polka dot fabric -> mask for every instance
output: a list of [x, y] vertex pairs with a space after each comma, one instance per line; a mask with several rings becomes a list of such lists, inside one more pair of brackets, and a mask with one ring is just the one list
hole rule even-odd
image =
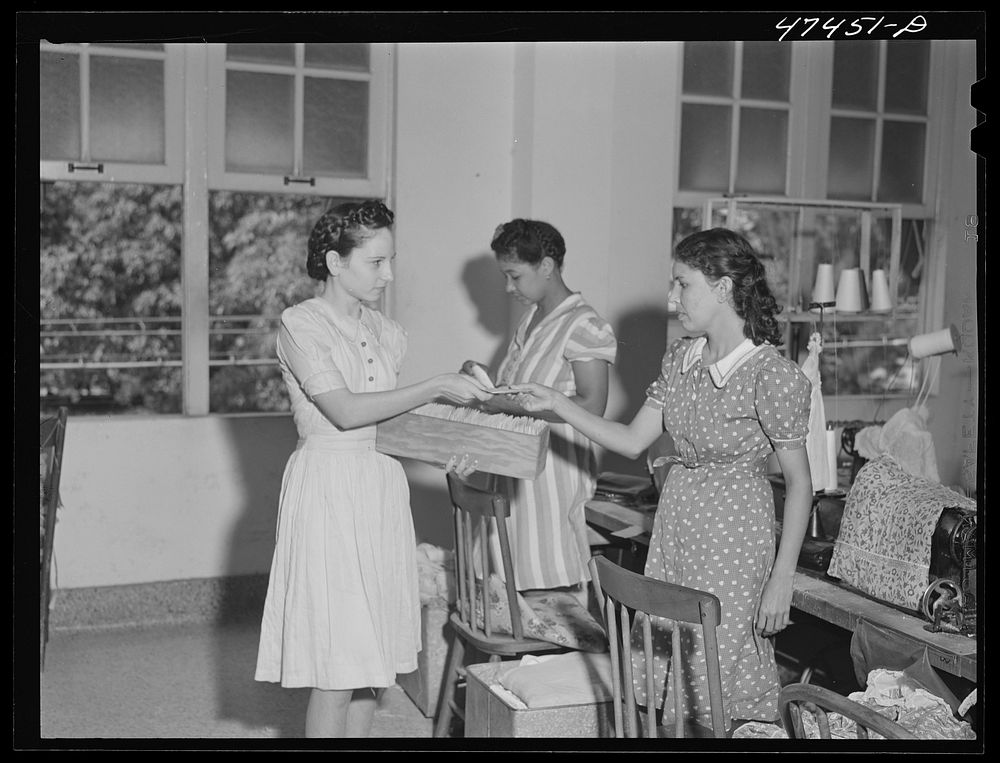
[[[804, 447], [808, 427], [810, 383], [799, 367], [768, 344], [736, 350], [740, 357], [724, 359], [725, 375], [701, 363], [704, 338], [674, 341], [664, 358], [659, 378], [648, 388], [646, 404], [663, 411], [664, 424], [674, 441], [680, 461], [669, 470], [654, 521], [645, 575], [713, 593], [721, 600], [722, 618], [718, 631], [725, 714], [730, 719], [776, 721], [779, 681], [771, 642], [756, 635], [753, 625], [760, 595], [774, 562], [775, 540], [773, 495], [765, 473], [765, 461], [774, 450]], [[697, 723], [711, 724], [703, 644], [696, 630], [682, 625], [684, 706]], [[668, 689], [671, 621], [654, 617], [655, 683], [659, 708]], [[645, 670], [640, 657], [633, 662], [636, 699], [645, 703]], [[640, 645], [641, 630], [636, 626], [632, 637]]]

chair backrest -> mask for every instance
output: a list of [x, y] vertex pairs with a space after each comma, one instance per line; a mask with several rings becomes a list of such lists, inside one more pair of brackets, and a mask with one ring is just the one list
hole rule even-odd
[[[629, 571], [600, 555], [590, 560], [591, 573], [601, 601], [611, 654], [616, 737], [640, 737], [637, 706], [633, 685], [632, 656], [632, 626], [636, 614], [641, 613], [701, 627], [712, 721], [712, 734], [720, 739], [727, 735], [723, 711], [721, 678], [716, 630], [721, 618], [721, 603], [713, 594], [651, 578]], [[681, 652], [680, 629], [674, 627], [671, 636], [671, 657], [673, 684], [665, 700], [673, 703], [674, 733], [678, 738], [685, 735], [684, 689], [679, 673], [686, 669]], [[657, 737], [652, 630], [649, 617], [642, 617], [640, 626], [646, 679], [646, 736]]]
[[[447, 472], [447, 479], [453, 510], [455, 537], [456, 610], [467, 627], [490, 638], [501, 631], [494, 619], [490, 601], [489, 589], [491, 576], [497, 575], [504, 581], [503, 588], [510, 616], [510, 632], [516, 640], [524, 639], [520, 607], [515, 584], [511, 549], [506, 520], [510, 513], [509, 503], [503, 494], [473, 486], [451, 472]], [[496, 529], [499, 546], [499, 568], [490, 551], [489, 532], [491, 519]], [[481, 612], [482, 623], [480, 626], [477, 611]]]
[[857, 739], [869, 739], [869, 732], [875, 732], [887, 739], [911, 740], [919, 738], [907, 729], [872, 709], [823, 687], [806, 683], [791, 683], [782, 688], [779, 697], [779, 712], [786, 732], [791, 739], [804, 739], [808, 737], [803, 721], [803, 710], [815, 716], [820, 739], [831, 739], [829, 712], [836, 713], [855, 722]]
[[68, 408], [60, 407], [54, 416], [40, 419], [40, 466], [44, 462], [44, 473], [40, 473], [40, 623], [41, 630], [40, 659], [42, 667], [44, 666], [45, 646], [48, 639], [48, 628], [50, 593], [50, 572], [56, 516], [60, 500], [59, 491]]

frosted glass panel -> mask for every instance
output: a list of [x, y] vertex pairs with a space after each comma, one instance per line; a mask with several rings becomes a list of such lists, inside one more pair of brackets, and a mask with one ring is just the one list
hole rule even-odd
[[831, 121], [831, 130], [828, 181], [828, 198], [842, 200], [871, 201], [872, 175], [874, 163], [874, 120], [834, 117]]
[[776, 42], [748, 42], [743, 45], [742, 88], [742, 98], [748, 98], [787, 101], [789, 96], [790, 64], [791, 46], [786, 43]]
[[150, 51], [164, 51], [164, 46], [160, 43], [107, 43], [103, 42], [94, 45], [94, 47], [109, 48], [128, 49]]
[[292, 76], [228, 71], [226, 83], [226, 167], [228, 171], [243, 172], [289, 173], [293, 171], [294, 99], [294, 82]]
[[742, 193], [778, 194], [784, 196], [787, 162], [788, 112], [779, 110], [743, 108], [740, 113], [739, 145], [737, 174], [734, 191]]
[[729, 96], [733, 96], [733, 74], [734, 44], [730, 42], [712, 42], [699, 41], [684, 43], [683, 90], [684, 94], [695, 94]]
[[80, 94], [79, 57], [75, 54], [61, 54], [42, 52], [40, 58], [40, 154], [42, 159], [57, 159], [76, 160], [81, 158], [80, 129]]
[[368, 96], [368, 83], [306, 77], [305, 83], [304, 144], [303, 172], [307, 175], [365, 176], [367, 172]]
[[369, 46], [364, 43], [314, 43], [305, 45], [305, 65], [310, 67], [346, 70], [369, 71]]
[[922, 41], [897, 41], [888, 43], [887, 51], [886, 72], [885, 111], [896, 113], [918, 115], [926, 115], [927, 109], [929, 50], [929, 43]]
[[104, 56], [92, 56], [90, 60], [90, 123], [91, 159], [100, 160], [160, 164], [165, 163], [165, 127], [164, 64], [162, 60], [153, 60]]
[[921, 123], [901, 122], [886, 120], [883, 126], [883, 144], [881, 162], [881, 170], [877, 201], [899, 203], [922, 203], [923, 185], [925, 126]]
[[834, 67], [832, 104], [834, 108], [856, 109], [872, 111], [876, 110], [878, 75], [878, 43], [873, 41], [836, 41], [834, 51]]
[[261, 43], [251, 44], [244, 43], [240, 44], [227, 44], [227, 60], [284, 65], [293, 65], [295, 61], [294, 43]]
[[730, 107], [692, 104], [684, 104], [682, 112], [682, 127], [679, 178], [679, 187], [683, 190], [706, 191], [729, 191], [731, 112]]

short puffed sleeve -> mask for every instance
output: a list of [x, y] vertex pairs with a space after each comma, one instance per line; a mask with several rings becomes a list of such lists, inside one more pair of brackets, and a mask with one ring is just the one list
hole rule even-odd
[[604, 319], [592, 310], [587, 310], [574, 324], [566, 344], [564, 354], [567, 360], [572, 361], [603, 360], [613, 364], [617, 353], [617, 340], [611, 325]]
[[305, 393], [310, 397], [332, 390], [347, 387], [343, 374], [335, 363], [333, 347], [334, 338], [328, 321], [320, 314], [302, 305], [297, 305], [283, 310], [277, 338], [277, 352], [279, 357], [287, 366]]
[[683, 348], [687, 346], [687, 340], [681, 339], [674, 341], [665, 353], [661, 362], [661, 369], [659, 375], [649, 386], [646, 391], [646, 399], [644, 404], [657, 410], [662, 410], [665, 405], [668, 386], [667, 379], [670, 375], [670, 369], [682, 356]]
[[755, 391], [756, 411], [763, 430], [776, 450], [787, 450], [804, 446], [808, 429], [810, 410], [811, 382], [799, 366], [786, 358], [775, 354], [764, 359], [757, 369]]

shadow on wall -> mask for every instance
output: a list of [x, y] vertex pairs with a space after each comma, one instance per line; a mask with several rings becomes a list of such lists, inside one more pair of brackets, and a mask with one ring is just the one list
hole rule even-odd
[[504, 282], [493, 253], [483, 253], [475, 256], [468, 261], [462, 272], [462, 279], [468, 294], [477, 310], [477, 322], [499, 340], [490, 357], [481, 357], [469, 358], [486, 364], [494, 378], [505, 353], [512, 328], [512, 313], [510, 300], [504, 289]]
[[[622, 413], [616, 418], [624, 423], [629, 423], [645, 402], [647, 388], [658, 376], [666, 349], [668, 317], [666, 307], [648, 306], [625, 314], [614, 328], [618, 341], [618, 354], [612, 373], [617, 376], [625, 397]], [[604, 451], [599, 461], [598, 470], [640, 475], [646, 474], [645, 455], [633, 461], [611, 451]]]
[[[225, 565], [225, 582], [217, 602], [220, 625], [241, 622], [260, 623], [275, 537], [281, 480], [287, 460], [296, 447], [297, 433], [291, 415], [284, 417], [225, 417], [227, 440], [238, 475], [233, 475], [233, 484], [244, 485], [242, 505], [231, 531]], [[219, 718], [237, 720], [252, 728], [272, 726], [282, 738], [300, 736], [308, 690], [289, 691], [276, 685], [255, 681], [256, 649], [241, 654], [235, 662], [228, 629], [221, 627], [216, 630], [215, 658], [218, 669], [215, 710]]]

